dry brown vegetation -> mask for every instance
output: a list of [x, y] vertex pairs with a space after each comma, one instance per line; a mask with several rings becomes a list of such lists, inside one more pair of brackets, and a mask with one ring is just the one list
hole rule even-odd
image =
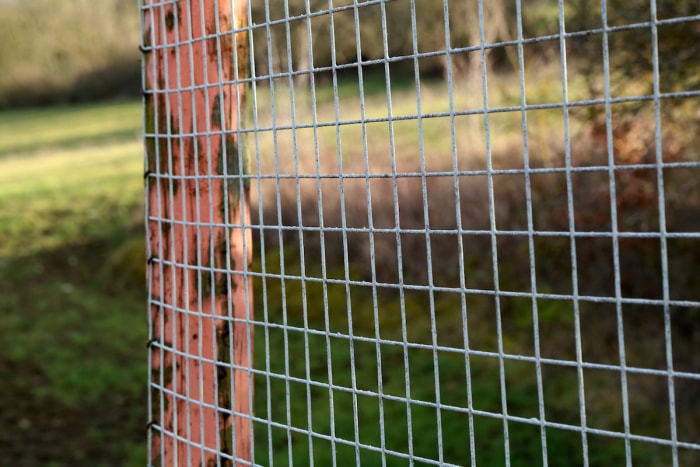
[[[258, 133], [258, 160], [252, 162], [251, 172], [262, 176], [259, 188], [253, 181], [254, 197], [262, 201], [266, 240], [273, 246], [279, 239], [275, 225], [310, 227], [303, 237], [307, 253], [314, 257], [320, 247], [319, 225], [323, 225], [328, 261], [342, 267], [342, 226], [350, 229], [347, 239], [351, 262], [369, 278], [369, 232], [373, 228], [377, 281], [397, 283], [398, 267], [395, 228], [412, 232], [401, 233], [401, 245], [407, 258], [403, 263], [405, 284], [425, 284], [427, 279], [426, 250], [426, 229], [440, 231], [429, 236], [436, 279], [445, 287], [458, 287], [457, 230], [462, 228], [465, 257], [480, 257], [491, 250], [490, 226], [492, 218], [497, 232], [499, 254], [508, 262], [527, 254], [528, 207], [520, 112], [493, 114], [490, 119], [490, 176], [484, 142], [483, 115], [454, 117], [455, 138], [452, 142], [449, 116], [393, 122], [393, 148], [387, 122], [341, 124], [336, 131], [335, 125], [311, 129], [312, 113], [298, 101], [308, 101], [308, 92], [297, 92], [296, 124], [291, 121], [289, 109], [279, 105], [274, 125], [267, 114], [258, 121], [259, 127], [276, 126], [284, 129]], [[572, 111], [569, 174], [567, 168], [562, 111], [539, 110], [528, 112], [528, 162], [533, 232], [537, 247], [568, 250], [570, 241], [562, 232], [596, 232], [604, 236], [596, 238], [578, 237], [577, 246], [580, 274], [586, 274], [588, 264], [596, 267], [597, 273], [579, 280], [584, 295], [612, 296], [611, 226], [610, 180], [606, 121], [601, 115], [584, 124], [582, 112]], [[661, 298], [659, 269], [642, 268], [633, 259], [654, 258], [658, 268], [659, 242], [657, 238], [632, 238], [623, 234], [660, 232], [654, 117], [649, 108], [631, 115], [626, 108], [614, 109], [611, 128], [617, 230], [621, 233], [621, 271], [625, 297]], [[700, 228], [695, 167], [678, 166], [662, 170], [666, 231], [671, 232], [694, 232]], [[691, 114], [684, 128], [663, 121], [661, 158], [664, 163], [698, 162], [696, 122]], [[422, 87], [422, 113], [427, 114], [449, 111], [445, 87], [435, 84]], [[559, 293], [571, 294], [571, 278], [562, 278], [562, 271], [571, 267], [568, 252], [556, 268], [542, 268], [543, 281]], [[416, 115], [415, 93], [410, 89], [393, 93], [395, 117]], [[387, 109], [384, 95], [367, 96], [364, 109], [366, 119], [386, 117]], [[340, 120], [350, 122], [360, 119], [359, 100], [343, 99]], [[316, 119], [320, 125], [334, 121], [332, 100], [319, 100]], [[491, 274], [470, 272], [471, 288], [492, 289]], [[527, 260], [524, 269], [515, 269], [513, 289], [530, 288]], [[459, 111], [475, 103], [456, 92], [454, 108]], [[689, 290], [680, 287], [671, 293], [671, 300], [690, 300]], [[533, 98], [541, 103], [556, 102], [556, 90]], [[288, 88], [276, 91], [280, 102], [289, 101]], [[567, 196], [567, 183], [571, 192], [571, 227]], [[683, 254], [669, 262], [672, 274]], [[627, 254], [626, 248], [645, 250], [645, 254]], [[286, 230], [284, 236], [297, 239], [297, 232]], [[513, 104], [502, 99], [491, 106]], [[493, 209], [489, 200], [490, 184], [493, 191]], [[543, 251], [550, 266], [554, 258]], [[647, 281], [634, 276], [647, 273]], [[483, 268], [491, 270], [490, 257]], [[674, 286], [682, 278], [673, 276]]]
[[[559, 299], [537, 298], [541, 357], [575, 361], [576, 321], [579, 325], [583, 362], [620, 365], [619, 319], [623, 326], [626, 366], [666, 370], [661, 249], [658, 235], [642, 238], [624, 234], [660, 232], [658, 173], [653, 106], [640, 109], [613, 108], [611, 133], [615, 167], [613, 175], [619, 252], [620, 316], [617, 312], [607, 132], [604, 115], [589, 117], [589, 111], [571, 110], [570, 166], [567, 161], [562, 109], [528, 111], [529, 175], [533, 233], [532, 252], [529, 247], [527, 194], [520, 112], [490, 115], [491, 167], [498, 172], [488, 176], [482, 115], [456, 117], [454, 145], [449, 115], [423, 119], [421, 133], [416, 119], [394, 122], [394, 148], [386, 122], [307, 128], [258, 133], [258, 160], [251, 169], [265, 177], [253, 191], [263, 210], [253, 212], [263, 227], [268, 272], [278, 271], [282, 260], [289, 276], [300, 275], [298, 250], [304, 245], [306, 277], [321, 278], [320, 257], [327, 263], [326, 279], [345, 279], [343, 250], [348, 251], [348, 278], [377, 284], [380, 333], [386, 338], [401, 340], [401, 312], [408, 318], [407, 340], [430, 343], [429, 303], [434, 302], [438, 343], [463, 349], [460, 286], [470, 290], [465, 295], [471, 349], [498, 352], [499, 331], [507, 354], [534, 355], [532, 298], [508, 293], [532, 293], [535, 280], [537, 293], [558, 294]], [[697, 232], [700, 227], [697, 166], [663, 168], [665, 223], [666, 232]], [[633, 421], [650, 436], [667, 437], [668, 380], [663, 377], [628, 376]], [[669, 300], [696, 300], [700, 282], [694, 273], [700, 260], [697, 238], [669, 238], [667, 242]], [[585, 370], [590, 421], [601, 428], [621, 430], [620, 373]], [[700, 366], [696, 349], [700, 329], [691, 307], [671, 306], [671, 331], [674, 370], [697, 372]], [[698, 163], [697, 116], [686, 110], [683, 125], [664, 113], [661, 157], [664, 163]], [[695, 380], [679, 378], [675, 382], [679, 426], [686, 442], [698, 437], [700, 427], [690, 413], [696, 410], [700, 387]], [[374, 336], [374, 318], [369, 285], [350, 286], [354, 332]], [[328, 285], [331, 328], [347, 332], [344, 287]], [[436, 82], [422, 87], [422, 113], [449, 111], [446, 88]], [[311, 327], [323, 327], [322, 286], [307, 285]], [[415, 91], [407, 89], [393, 92], [394, 115], [415, 115]], [[295, 125], [309, 125], [313, 121], [308, 92], [296, 91]], [[557, 102], [557, 87], [535, 81], [529, 103]], [[380, 93], [365, 97], [366, 118], [387, 116], [386, 96]], [[279, 104], [274, 124], [269, 115], [259, 115], [258, 126], [293, 126], [289, 109]], [[333, 98], [320, 96], [316, 117], [319, 123], [335, 121]], [[360, 119], [358, 97], [342, 101], [340, 120]], [[438, 291], [406, 290], [403, 311], [395, 283], [424, 287], [432, 282]], [[455, 110], [478, 107], [479, 103], [455, 90]], [[497, 271], [502, 330], [495, 321], [495, 266]], [[505, 91], [491, 100], [491, 107], [514, 105]], [[570, 297], [574, 294], [606, 300], [581, 299], [577, 315]], [[275, 88], [280, 103], [289, 102], [288, 88]], [[495, 78], [494, 90], [511, 85], [510, 77]], [[572, 245], [575, 249], [577, 292], [573, 286]], [[637, 305], [625, 299], [654, 299], [656, 304]], [[651, 410], [665, 421], [659, 424], [641, 412]], [[288, 295], [289, 312], [302, 311]], [[569, 214], [567, 193], [570, 189], [573, 212]], [[564, 371], [547, 365], [551, 374]], [[536, 261], [531, 278], [531, 256]], [[573, 86], [573, 94], [586, 92]], [[285, 259], [280, 260], [280, 240]], [[424, 148], [421, 166], [420, 139]], [[492, 222], [498, 232], [491, 236]]]

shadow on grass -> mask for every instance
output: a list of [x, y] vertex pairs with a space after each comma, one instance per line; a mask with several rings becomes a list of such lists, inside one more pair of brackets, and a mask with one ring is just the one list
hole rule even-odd
[[32, 107], [71, 103], [90, 102], [118, 97], [137, 97], [141, 90], [141, 67], [137, 56], [130, 54], [116, 57], [103, 67], [79, 74], [69, 85], [59, 86], [48, 77], [19, 85], [12, 88], [0, 90], [0, 108], [7, 108]]
[[[272, 180], [261, 188], [263, 204], [254, 221], [266, 227], [253, 233], [264, 242], [266, 259], [253, 267], [266, 275], [256, 283], [256, 317], [272, 323], [266, 333], [256, 333], [257, 367], [269, 364], [273, 377], [256, 379], [257, 405], [270, 398], [270, 407], [256, 405], [258, 415], [274, 423], [257, 423], [258, 449], [271, 454], [277, 463], [316, 461], [331, 465], [333, 452], [366, 465], [382, 465], [378, 450], [390, 450], [388, 465], [409, 465], [398, 452], [465, 465], [474, 451], [478, 465], [504, 465], [505, 429], [502, 419], [507, 407], [510, 457], [515, 466], [541, 463], [541, 440], [546, 433], [549, 465], [582, 465], [585, 442], [589, 465], [625, 464], [625, 412], [630, 433], [656, 439], [630, 442], [630, 455], [636, 465], [671, 465], [671, 426], [675, 424], [679, 441], [695, 443], [700, 432], [697, 417], [700, 389], [696, 376], [699, 370], [697, 309], [681, 301], [698, 302], [700, 251], [697, 238], [683, 233], [699, 231], [696, 170], [680, 167], [664, 168], [665, 229], [679, 235], [659, 242], [658, 184], [652, 130], [637, 123], [617, 127], [613, 133], [621, 166], [615, 174], [616, 196], [612, 204], [604, 143], [597, 124], [574, 143], [571, 156], [577, 170], [568, 181], [565, 173], [540, 172], [530, 177], [532, 220], [527, 219], [525, 178], [521, 174], [493, 176], [493, 203], [490, 207], [487, 177], [478, 173], [458, 178], [440, 175], [369, 180], [333, 180]], [[698, 160], [692, 149], [670, 144], [663, 161], [682, 162]], [[696, 465], [698, 451], [678, 449], [680, 464]], [[678, 374], [670, 390], [668, 358]], [[582, 440], [581, 428], [602, 430]], [[628, 170], [623, 164], [648, 164], [651, 168]], [[675, 398], [674, 421], [669, 414], [670, 394]], [[560, 426], [539, 427], [541, 417]], [[305, 430], [326, 435], [329, 439], [309, 436]], [[613, 234], [611, 204], [617, 209]], [[279, 201], [265, 195], [280, 190]], [[533, 161], [533, 168], [544, 168], [543, 161]], [[346, 440], [332, 444], [332, 435]], [[644, 141], [641, 151], [631, 143]], [[498, 228], [490, 235], [491, 219]]]
[[[128, 129], [120, 129], [109, 132], [104, 132], [96, 137], [91, 135], [87, 136], [77, 135], [73, 137], [62, 138], [60, 142], [52, 146], [51, 150], [64, 150], [76, 148], [85, 145], [106, 145], [110, 143], [134, 140], [139, 136], [139, 132], [130, 128]], [[46, 144], [42, 141], [27, 141], [13, 146], [8, 146], [0, 150], [0, 160], [4, 157], [14, 157], [20, 155], [31, 158], [31, 154], [41, 150]]]
[[136, 465], [145, 463], [145, 447], [146, 375], [145, 354], [146, 327], [145, 291], [133, 281], [111, 277], [107, 267], [109, 254], [121, 240], [116, 237], [96, 239], [86, 244], [72, 245], [30, 256], [5, 259], [0, 262], [0, 340], [3, 344], [0, 362], [0, 417], [0, 451], [5, 465]]
[[[463, 304], [459, 293], [408, 291], [401, 298], [397, 292], [379, 287], [375, 303], [372, 287], [359, 283], [363, 278], [357, 271], [350, 274], [353, 285], [307, 279], [324, 277], [317, 261], [307, 261], [304, 284], [299, 278], [300, 260], [294, 244], [284, 246], [284, 258], [277, 249], [266, 250], [265, 272], [274, 276], [256, 281], [256, 319], [269, 325], [255, 330], [256, 368], [267, 373], [256, 376], [256, 462], [306, 466], [312, 458], [320, 465], [331, 465], [335, 459], [358, 459], [361, 465], [383, 465], [381, 450], [386, 450], [386, 465], [408, 465], [407, 455], [466, 465], [474, 454], [479, 465], [504, 466], [506, 444], [513, 465], [539, 465], [544, 435], [549, 465], [580, 465], [583, 461], [581, 425], [608, 433], [586, 435], [588, 465], [625, 464], [625, 442], [610, 434], [624, 432], [618, 339], [615, 305], [580, 303], [582, 359], [584, 367], [577, 373], [573, 305], [567, 301], [539, 299], [537, 305], [540, 357], [547, 360], [536, 366], [532, 299], [500, 297], [502, 326], [499, 334], [493, 297], [467, 292]], [[626, 376], [632, 434], [669, 440], [668, 378], [631, 372]], [[665, 371], [663, 316], [661, 307], [625, 307], [623, 320], [627, 366]], [[697, 372], [693, 340], [698, 331], [687, 309], [674, 309], [671, 314], [675, 370]], [[693, 414], [699, 388], [695, 380], [679, 377], [675, 383], [676, 403], [686, 408], [675, 413], [679, 438], [691, 442], [699, 431]], [[671, 448], [652, 442], [634, 442], [630, 452], [636, 465], [665, 465], [671, 461]], [[697, 452], [679, 450], [682, 462], [695, 463]], [[546, 420], [561, 426], [543, 428], [539, 425], [540, 405]], [[468, 323], [469, 359], [465, 357], [464, 331]], [[337, 277], [343, 273], [333, 266], [326, 271], [326, 277]], [[587, 419], [582, 423], [579, 410], [583, 404]], [[579, 399], [580, 384], [584, 384], [584, 400]], [[503, 357], [499, 357], [498, 340], [503, 344]], [[284, 283], [278, 277], [284, 264]], [[255, 263], [255, 271], [262, 271], [263, 264]], [[504, 425], [503, 413], [511, 417]]]

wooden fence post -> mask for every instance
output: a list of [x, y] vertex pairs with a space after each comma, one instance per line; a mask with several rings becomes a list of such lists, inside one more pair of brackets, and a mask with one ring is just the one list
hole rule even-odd
[[251, 459], [252, 325], [243, 321], [252, 319], [252, 280], [242, 273], [249, 268], [252, 255], [252, 236], [250, 228], [248, 181], [239, 177], [247, 171], [238, 129], [245, 109], [246, 84], [233, 82], [248, 77], [248, 31], [232, 32], [247, 25], [247, 0], [179, 0], [172, 2], [144, 0], [143, 25], [145, 132], [148, 165], [147, 192], [151, 322], [151, 459], [153, 465], [234, 465]]

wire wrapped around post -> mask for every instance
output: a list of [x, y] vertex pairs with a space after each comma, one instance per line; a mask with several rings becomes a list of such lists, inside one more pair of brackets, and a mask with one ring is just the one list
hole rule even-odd
[[247, 27], [248, 1], [193, 0], [169, 2], [144, 1], [142, 13], [145, 118], [147, 231], [149, 250], [149, 281], [151, 372], [150, 465], [230, 465], [249, 464], [251, 458], [252, 368], [252, 282], [247, 274], [252, 255], [248, 183], [240, 129], [244, 115], [249, 59]]

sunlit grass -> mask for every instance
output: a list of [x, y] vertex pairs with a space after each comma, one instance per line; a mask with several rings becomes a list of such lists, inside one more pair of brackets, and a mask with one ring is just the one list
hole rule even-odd
[[[142, 438], [142, 417], [146, 410], [143, 385], [147, 376], [142, 345], [146, 338], [144, 288], [125, 285], [120, 272], [110, 269], [110, 257], [134, 231], [139, 245], [143, 244], [143, 232], [137, 226], [143, 222], [143, 146], [140, 136], [140, 102], [126, 102], [0, 112], [0, 340], [4, 345], [0, 357], [0, 375], [24, 390], [19, 400], [13, 393], [4, 393], [0, 414], [5, 430], [13, 430], [18, 417], [35, 418], [33, 431], [44, 430], [32, 438], [20, 431], [3, 434], [13, 443], [27, 443], [24, 450], [52, 451], [32, 444], [34, 438], [62, 446], [62, 454], [53, 460], [74, 460], [89, 456], [92, 463], [144, 463], [145, 447]], [[52, 413], [48, 421], [42, 414]]]
[[[138, 140], [131, 138], [127, 141], [101, 145], [86, 145], [72, 149], [43, 150], [36, 154], [11, 155], [0, 159], [0, 256], [26, 255], [47, 248], [57, 247], [63, 243], [84, 240], [105, 232], [106, 226], [134, 219], [140, 211], [138, 207], [143, 198], [141, 176], [143, 164], [141, 154], [142, 146]], [[104, 219], [109, 219], [111, 224], [105, 224]]]
[[136, 102], [97, 105], [94, 114], [86, 107], [64, 110], [49, 109], [43, 114], [37, 110], [1, 113], [0, 119], [11, 123], [0, 128], [6, 138], [0, 137], [0, 153], [7, 151], [0, 159], [0, 258], [30, 254], [40, 250], [59, 246], [64, 243], [86, 240], [137, 218], [143, 197], [141, 173], [143, 169], [142, 144], [137, 135], [139, 126], [137, 118], [140, 105]]
[[0, 158], [43, 150], [89, 145], [93, 146], [102, 141], [121, 141], [131, 138], [135, 140], [139, 138], [141, 126], [141, 104], [137, 101], [131, 100], [115, 103], [87, 104], [76, 106], [16, 110], [0, 112]]
[[[257, 108], [253, 109], [260, 132], [251, 139], [251, 152], [259, 157], [252, 167], [252, 172], [271, 173], [339, 173], [339, 156], [345, 173], [376, 173], [389, 171], [393, 161], [399, 171], [416, 171], [422, 163], [427, 171], [449, 170], [455, 162], [460, 169], [485, 169], [487, 154], [502, 154], [522, 147], [525, 136], [540, 162], [553, 158], [552, 147], [563, 145], [564, 125], [561, 108], [528, 110], [525, 115], [519, 111], [499, 111], [522, 107], [518, 74], [489, 74], [487, 90], [489, 112], [485, 117], [482, 83], [455, 78], [451, 90], [442, 80], [422, 80], [419, 92], [414, 84], [403, 79], [387, 93], [386, 89], [376, 87], [377, 75], [366, 81], [363, 96], [356, 81], [342, 79], [338, 84], [338, 104], [335, 95], [326, 84], [315, 88], [315, 108], [311, 89], [303, 86], [290, 87], [286, 79], [275, 83], [272, 91], [267, 87], [258, 87], [256, 94]], [[561, 104], [563, 96], [558, 67], [544, 64], [538, 68], [528, 69], [524, 77], [527, 92], [524, 100], [525, 106]], [[588, 98], [588, 88], [579, 76], [567, 82], [569, 101]], [[569, 133], [572, 137], [583, 128], [579, 121], [572, 118], [569, 123]], [[561, 135], [561, 141], [553, 145], [553, 135]], [[514, 153], [514, 163], [523, 158]], [[485, 130], [487, 123], [489, 128], [489, 139]], [[271, 98], [275, 98], [273, 114]], [[314, 130], [314, 122], [320, 125]]]

